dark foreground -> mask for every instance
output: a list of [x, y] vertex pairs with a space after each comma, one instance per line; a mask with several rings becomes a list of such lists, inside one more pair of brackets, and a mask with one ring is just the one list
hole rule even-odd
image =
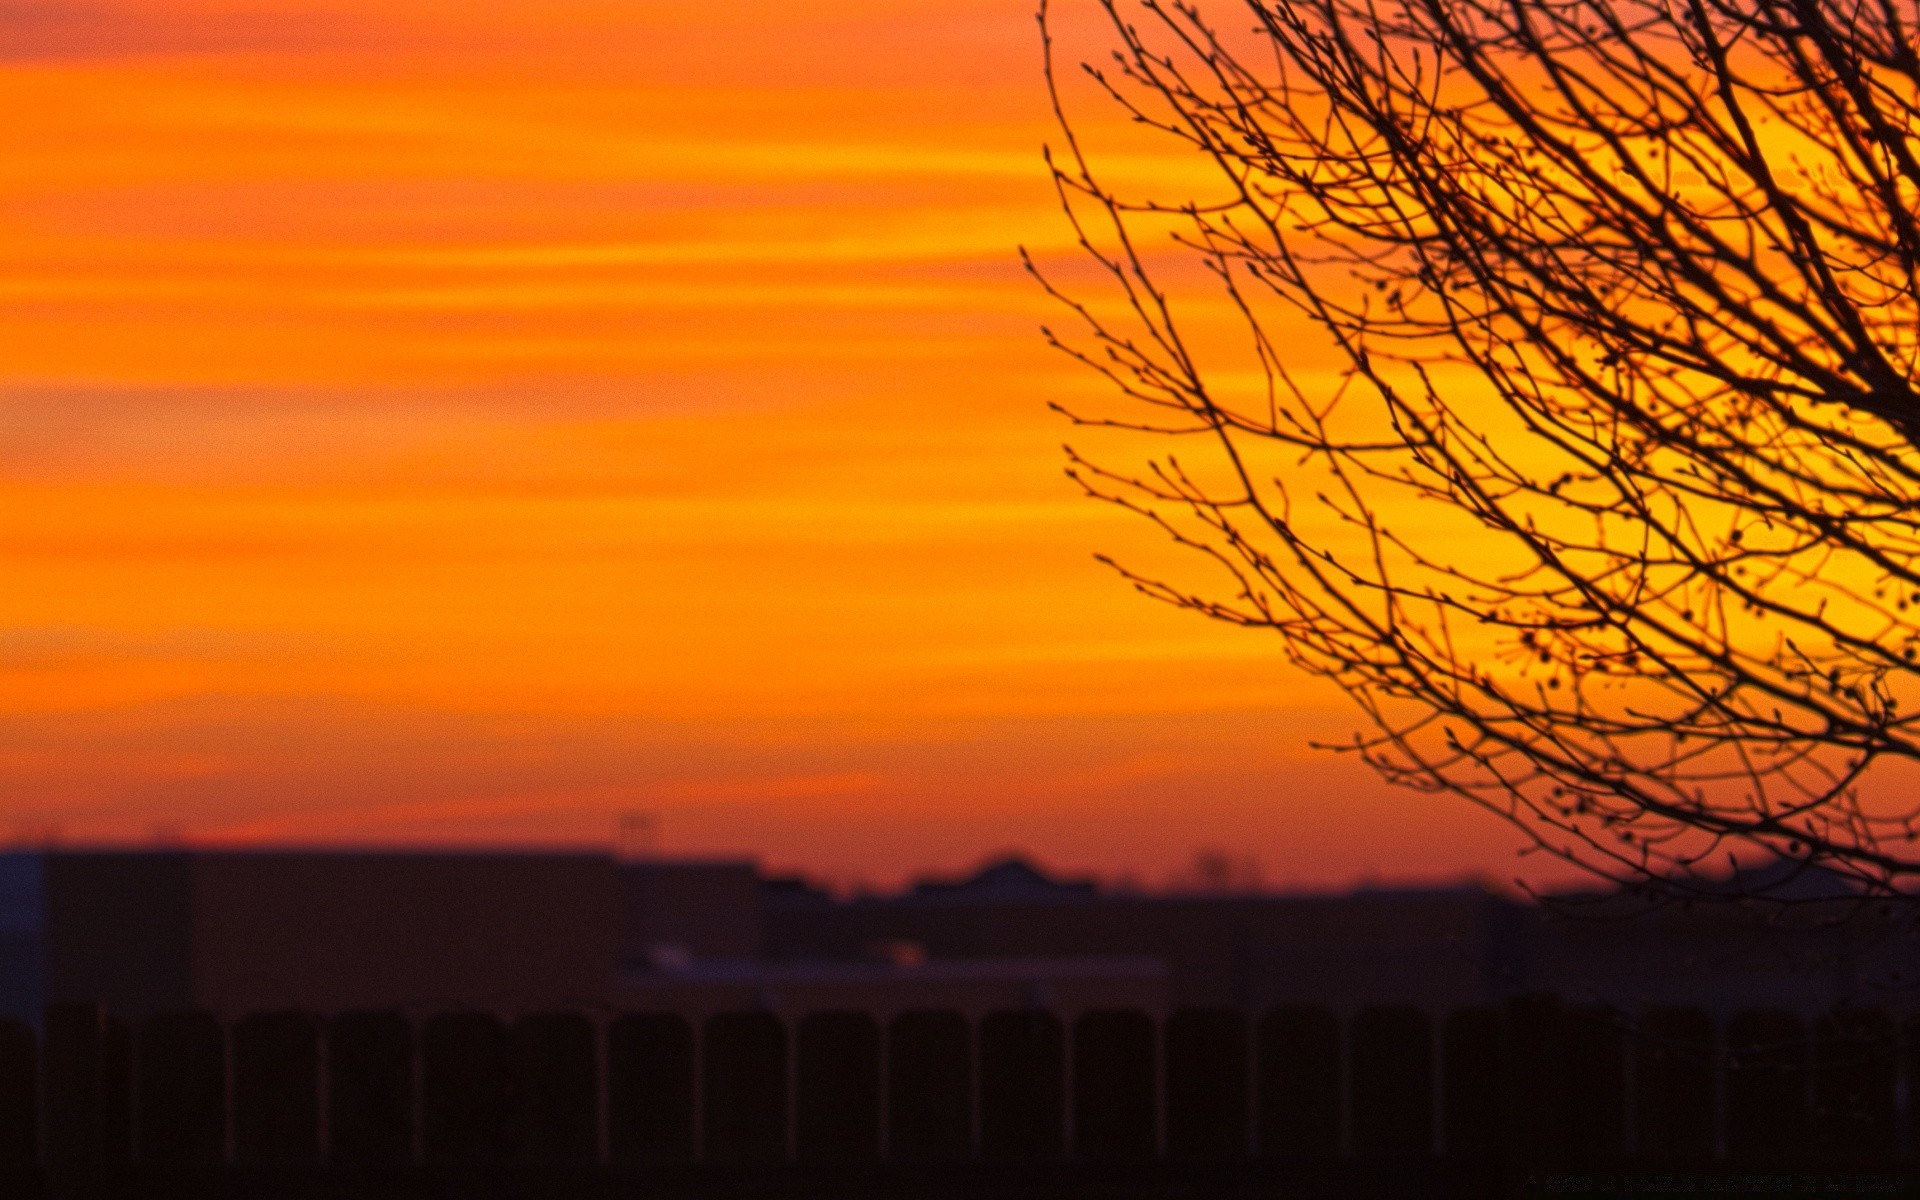
[[224, 1022], [207, 1012], [160, 1014], [131, 1025], [90, 1004], [49, 1007], [43, 1030], [0, 1024], [0, 1200], [908, 1200], [1235, 1200], [1239, 1198], [1920, 1197], [1920, 1016], [1851, 1008], [1808, 1021], [1792, 1013], [1669, 1009], [1632, 1014], [1538, 997], [1433, 1016], [1406, 1005], [1366, 1008], [1346, 1018], [1324, 1009], [1051, 1012], [1038, 1007], [968, 1016], [956, 1011], [808, 1013], [791, 1020], [769, 1011], [528, 1015], [264, 1012]]
[[1695, 1167], [1547, 1171], [1443, 1161], [1390, 1164], [1330, 1163], [1205, 1165], [990, 1165], [651, 1169], [643, 1172], [595, 1168], [204, 1169], [196, 1170], [139, 1169], [47, 1179], [39, 1171], [0, 1179], [0, 1195], [19, 1200], [520, 1200], [1072, 1200], [1348, 1200], [1467, 1200], [1538, 1197], [1542, 1200], [1771, 1197], [1920, 1198], [1920, 1172], [1901, 1167], [1883, 1171], [1811, 1167], [1753, 1170]]

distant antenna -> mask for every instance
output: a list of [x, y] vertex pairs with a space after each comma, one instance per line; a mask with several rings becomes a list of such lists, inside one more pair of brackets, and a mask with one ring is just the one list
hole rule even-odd
[[660, 823], [657, 813], [633, 810], [621, 813], [618, 819], [615, 847], [616, 858], [625, 861], [639, 860], [657, 855], [660, 848]]

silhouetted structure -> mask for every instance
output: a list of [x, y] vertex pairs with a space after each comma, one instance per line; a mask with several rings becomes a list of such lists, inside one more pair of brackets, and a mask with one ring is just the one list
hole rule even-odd
[[1743, 1010], [1722, 1021], [1699, 1009], [1622, 1012], [1528, 997], [1436, 1015], [1405, 1005], [1367, 1006], [1344, 1018], [1326, 1007], [1180, 1008], [1163, 1018], [1132, 1008], [1022, 1006], [969, 1017], [939, 1008], [882, 1016], [845, 1008], [787, 1015], [751, 1008], [709, 1014], [538, 1012], [507, 1021], [485, 1012], [252, 1013], [226, 1023], [197, 1010], [126, 1024], [94, 1005], [54, 1005], [38, 1040], [18, 1024], [0, 1024], [0, 1181], [21, 1197], [139, 1195], [228, 1177], [220, 1194], [348, 1194], [373, 1179], [390, 1195], [507, 1192], [542, 1173], [573, 1196], [639, 1183], [666, 1194], [729, 1194], [729, 1172], [779, 1196], [849, 1186], [848, 1168], [893, 1169], [864, 1177], [877, 1192], [945, 1179], [931, 1194], [992, 1195], [1022, 1177], [1069, 1195], [1098, 1195], [1124, 1177], [1132, 1195], [1186, 1196], [1196, 1185], [1294, 1189], [1311, 1184], [1337, 1195], [1505, 1196], [1527, 1181], [1584, 1173], [1588, 1193], [1629, 1186], [1634, 1176], [1697, 1177], [1711, 1190], [1715, 1172], [1769, 1170], [1780, 1187], [1834, 1173], [1908, 1171], [1920, 1164], [1912, 1035], [1879, 1010], [1842, 1009], [1811, 1023], [1769, 1010]]
[[1732, 905], [1650, 907], [1629, 897], [1574, 897], [1543, 908], [1471, 885], [1314, 895], [1103, 892], [1087, 881], [1061, 883], [1022, 861], [992, 862], [971, 878], [914, 886], [897, 895], [837, 899], [791, 880], [761, 882], [750, 862], [615, 862], [592, 855], [166, 851], [0, 855], [5, 1012], [33, 1022], [43, 1001], [98, 999], [129, 1019], [197, 1008], [228, 1016], [274, 1008], [327, 1014], [388, 1008], [420, 1013], [454, 1007], [506, 1015], [575, 1006], [709, 1013], [742, 1009], [904, 1011], [951, 1008], [971, 1016], [1031, 1004], [1166, 1011], [1186, 1006], [1254, 1011], [1303, 1004], [1350, 1014], [1368, 1006], [1413, 1004], [1431, 1013], [1537, 993], [1630, 1009], [1700, 1005], [1718, 1014], [1760, 1005], [1809, 1017], [1844, 1003], [1908, 1011], [1920, 963], [1914, 904], [1801, 906], [1781, 916]]
[[1416, 1003], [1430, 1011], [1546, 992], [1622, 1006], [1703, 1005], [1719, 1012], [1759, 1004], [1812, 1013], [1843, 1002], [1907, 1006], [1920, 979], [1920, 906], [1909, 903], [1862, 905], [1844, 889], [1813, 894], [1808, 876], [1796, 880], [1805, 901], [1828, 896], [1829, 906], [1807, 903], [1785, 913], [1737, 904], [1652, 906], [1629, 897], [1568, 896], [1542, 907], [1472, 885], [1422, 889], [1367, 889], [1326, 895], [1102, 893], [1086, 885], [1054, 886], [1030, 864], [994, 863], [971, 880], [915, 887], [898, 896], [837, 900], [785, 884], [764, 892], [763, 938], [770, 963], [856, 962], [903, 956], [933, 965], [991, 957], [1043, 959], [1091, 954], [1165, 963], [1168, 1004], [1251, 1008], [1288, 1004], [1330, 1005], [1348, 1012], [1369, 1004]]
[[[636, 1182], [701, 1197], [748, 1178], [817, 1197], [831, 1172], [871, 1168], [870, 1185], [996, 1196], [1017, 1177], [1051, 1195], [1099, 1195], [1124, 1169], [1145, 1195], [1186, 1196], [1196, 1186], [1320, 1188], [1325, 1194], [1506, 1195], [1523, 1179], [1562, 1172], [1904, 1171], [1920, 1152], [1920, 1012], [1900, 980], [1915, 978], [1911, 908], [1845, 909], [1846, 923], [1759, 924], [1736, 904], [1690, 912], [1616, 896], [1589, 897], [1575, 920], [1474, 887], [1307, 896], [1106, 893], [1014, 861], [889, 897], [839, 899], [791, 880], [761, 884], [746, 863], [622, 864], [582, 855], [374, 855], [165, 853], [13, 856], [13, 925], [53, 980], [111, 982], [117, 1005], [62, 1002], [0, 1021], [0, 1190], [72, 1198], [211, 1187], [266, 1187], [297, 1177], [351, 1194], [356, 1172], [401, 1172], [424, 1188], [540, 1175], [615, 1190]], [[225, 1007], [220, 979], [248, 979], [250, 965], [282, 985], [261, 1007]], [[192, 921], [209, 896], [254, 905], [243, 922]], [[102, 936], [121, 920], [150, 940]], [[171, 950], [213, 945], [203, 963]]]
[[615, 865], [605, 856], [580, 854], [165, 851], [15, 853], [0, 856], [0, 929], [5, 1011], [31, 1016], [42, 1002], [96, 1001], [129, 1018], [195, 1008], [231, 1015], [269, 1008], [300, 1008], [315, 1012], [463, 1004], [513, 1009], [602, 1003], [620, 943], [621, 906]]

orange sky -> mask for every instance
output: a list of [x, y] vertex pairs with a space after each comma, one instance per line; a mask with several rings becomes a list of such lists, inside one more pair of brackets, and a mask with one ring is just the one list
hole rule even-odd
[[[1037, 151], [1048, 135], [1030, 0], [748, 0], [734, 5], [566, 0], [47, 0], [0, 14], [0, 394], [0, 836], [196, 840], [605, 842], [621, 810], [658, 812], [670, 850], [751, 852], [845, 882], [962, 865], [993, 849], [1022, 845], [1061, 865], [1161, 882], [1208, 845], [1258, 857], [1270, 881], [1319, 884], [1513, 870], [1511, 833], [1450, 803], [1396, 794], [1305, 745], [1351, 726], [1339, 700], [1289, 674], [1269, 641], [1152, 606], [1091, 561], [1094, 550], [1161, 555], [1146, 530], [1080, 497], [1059, 471], [1064, 426], [1044, 406], [1098, 386], [1040, 343], [1045, 301], [1018, 272], [1013, 247], [1066, 252]], [[1194, 167], [1135, 147], [1114, 169], [1167, 179]]]

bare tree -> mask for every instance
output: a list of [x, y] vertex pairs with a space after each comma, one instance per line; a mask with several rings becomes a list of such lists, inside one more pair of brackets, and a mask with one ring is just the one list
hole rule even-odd
[[[1048, 79], [1066, 136], [1052, 159], [1059, 194], [1099, 280], [1039, 273], [1080, 324], [1049, 339], [1112, 381], [1113, 405], [1067, 412], [1107, 449], [1069, 453], [1070, 471], [1091, 493], [1144, 514], [1219, 573], [1193, 578], [1121, 566], [1141, 592], [1214, 618], [1276, 633], [1293, 661], [1343, 687], [1372, 722], [1349, 746], [1393, 782], [1464, 796], [1506, 816], [1544, 848], [1616, 879], [1684, 887], [1743, 851], [1839, 870], [1871, 892], [1898, 890], [1920, 870], [1920, 798], [1903, 795], [1901, 763], [1920, 762], [1920, 289], [1920, 4], [1906, 0], [1225, 0], [1216, 5], [1095, 0], [1113, 54], [1083, 67], [1099, 97], [1208, 166], [1209, 185], [1169, 197], [1111, 187], [1075, 123], [1047, 9]], [[1110, 443], [1137, 433], [1151, 439], [1137, 454]]]

